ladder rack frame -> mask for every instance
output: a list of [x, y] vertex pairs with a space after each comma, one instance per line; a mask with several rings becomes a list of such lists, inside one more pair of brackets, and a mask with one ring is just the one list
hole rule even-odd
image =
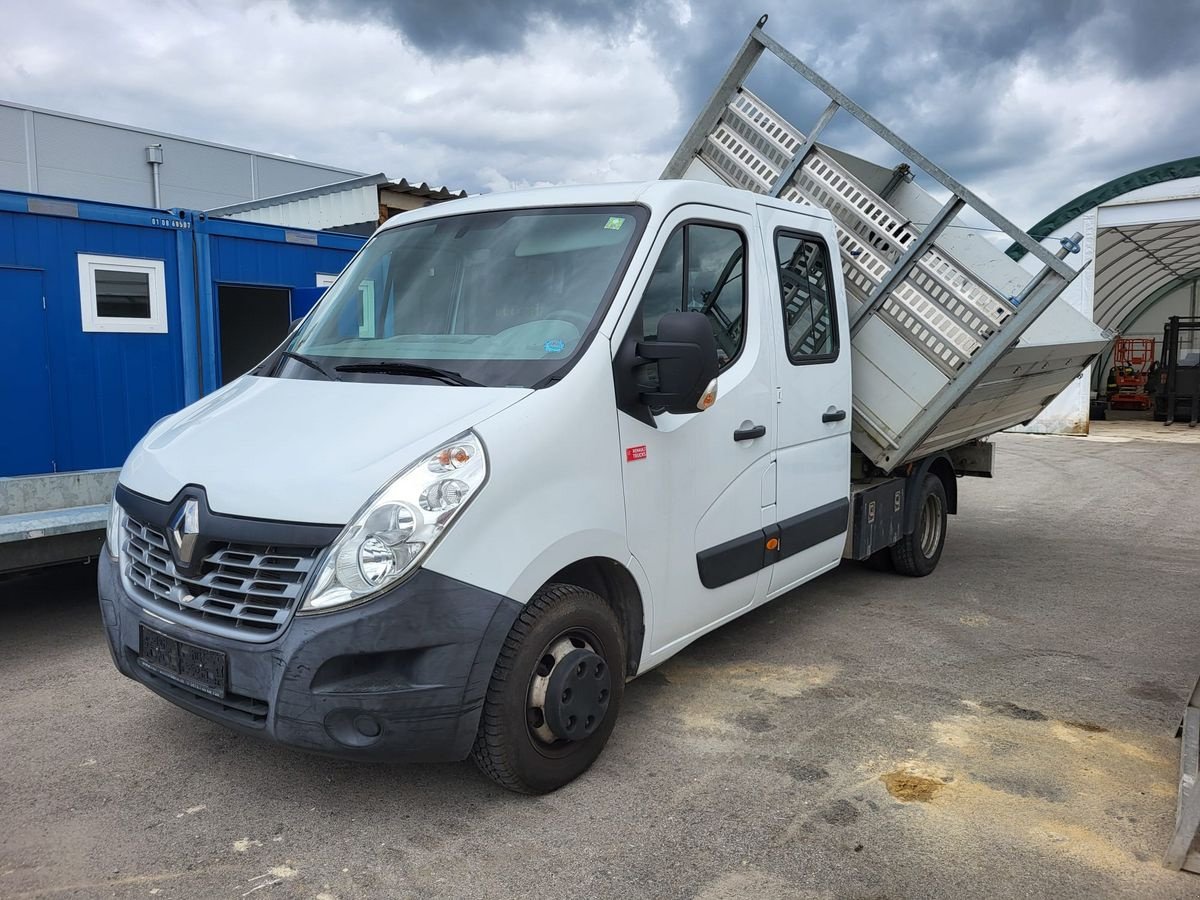
[[1044, 264], [1024, 288], [1015, 313], [990, 336], [950, 382], [913, 421], [889, 456], [894, 468], [922, 445], [943, 419], [1018, 340], [1030, 324], [1039, 317], [1085, 267], [1076, 270], [1063, 261], [1064, 253], [1052, 253], [817, 73], [763, 30], [768, 17], [764, 14], [751, 30], [717, 87], [685, 135], [662, 174], [663, 179], [681, 179], [692, 161], [700, 156], [704, 144], [766, 49], [822, 92], [830, 101], [770, 190], [770, 196], [781, 196], [816, 145], [819, 136], [839, 111], [846, 111], [949, 191], [952, 196], [910, 246], [851, 319], [852, 336], [882, 304], [963, 207], [971, 208]]

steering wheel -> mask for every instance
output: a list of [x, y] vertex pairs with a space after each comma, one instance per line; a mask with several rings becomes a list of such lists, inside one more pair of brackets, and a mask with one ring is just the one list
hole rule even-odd
[[573, 325], [577, 328], [580, 338], [585, 333], [591, 322], [591, 317], [577, 311], [568, 309], [558, 309], [544, 315], [542, 319], [565, 321]]

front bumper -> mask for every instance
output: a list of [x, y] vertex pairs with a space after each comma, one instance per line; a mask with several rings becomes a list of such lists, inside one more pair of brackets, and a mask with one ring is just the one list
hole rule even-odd
[[[213, 635], [148, 612], [124, 591], [114, 562], [102, 552], [98, 574], [100, 603], [109, 646], [117, 669], [180, 707], [238, 730], [309, 751], [363, 759], [448, 761], [466, 758], [475, 737], [484, 696], [501, 646], [521, 608], [515, 601], [428, 570], [419, 570], [398, 587], [356, 608], [310, 616], [294, 616], [279, 638], [259, 645]], [[140, 628], [142, 624], [182, 641], [227, 653], [228, 691], [220, 700], [175, 682], [139, 664]]]

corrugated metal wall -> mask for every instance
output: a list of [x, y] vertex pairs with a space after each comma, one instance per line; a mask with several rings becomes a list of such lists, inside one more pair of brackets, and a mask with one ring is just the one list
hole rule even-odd
[[[44, 198], [0, 191], [0, 331], [5, 335], [0, 363], [0, 476], [118, 466], [152, 423], [219, 386], [216, 286], [222, 283], [265, 285], [287, 288], [315, 285], [317, 273], [338, 273], [362, 243], [358, 238], [215, 220], [191, 212], [172, 215], [150, 210], [56, 200], [58, 215], [35, 214], [28, 210]], [[166, 334], [83, 332], [78, 258], [81, 253], [160, 260], [164, 262], [167, 324]], [[44, 296], [44, 310], [38, 315], [36, 291]]]
[[148, 144], [162, 144], [164, 159], [160, 169], [162, 206], [206, 209], [329, 184], [362, 174], [346, 169], [275, 156], [204, 141], [0, 101], [0, 190], [25, 191], [83, 198], [100, 202], [145, 205], [153, 204], [151, 169], [145, 156]]

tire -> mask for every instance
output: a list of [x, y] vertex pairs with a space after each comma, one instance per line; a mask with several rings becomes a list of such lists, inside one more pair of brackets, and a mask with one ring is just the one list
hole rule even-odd
[[939, 561], [944, 547], [947, 521], [947, 505], [945, 489], [940, 478], [932, 474], [927, 474], [921, 488], [916, 525], [913, 532], [891, 547], [891, 558], [896, 571], [901, 574], [912, 577], [924, 577], [933, 572]]
[[[610, 606], [597, 594], [571, 585], [549, 584], [529, 601], [513, 625], [502, 648], [486, 694], [472, 757], [481, 771], [498, 784], [512, 791], [530, 794], [548, 793], [564, 786], [587, 770], [602, 751], [618, 717], [625, 679], [626, 651], [619, 621]], [[565, 732], [572, 708], [560, 705], [552, 710], [549, 687], [576, 673], [577, 664], [560, 665], [567, 655], [587, 666], [587, 680], [574, 682], [575, 703], [589, 690], [587, 711], [597, 713], [586, 721], [590, 732], [578, 731], [578, 738], [570, 739], [551, 734], [553, 727]], [[535, 693], [541, 685], [544, 707], [535, 706]], [[596, 708], [602, 693], [607, 699], [603, 709]], [[571, 690], [554, 691], [565, 701]], [[585, 728], [582, 717], [575, 728]]]

